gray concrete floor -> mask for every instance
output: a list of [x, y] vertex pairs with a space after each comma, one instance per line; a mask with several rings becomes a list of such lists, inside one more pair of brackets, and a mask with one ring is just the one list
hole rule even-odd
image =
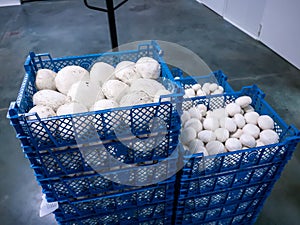
[[[0, 8], [0, 91], [1, 95], [0, 110], [0, 141], [1, 145], [0, 168], [0, 216], [2, 225], [46, 225], [55, 224], [53, 217], [39, 218], [38, 213], [41, 197], [39, 188], [27, 161], [23, 156], [19, 142], [15, 137], [14, 131], [6, 117], [7, 108], [10, 101], [15, 100], [24, 74], [23, 63], [29, 51], [34, 51], [38, 53], [50, 52], [53, 57], [103, 52], [109, 49], [110, 45], [106, 15], [85, 8], [81, 0], [64, 0], [60, 1], [46, 1], [27, 3], [21, 6]], [[300, 129], [300, 122], [298, 115], [300, 108], [300, 71], [281, 58], [265, 46], [249, 37], [205, 7], [193, 0], [131, 0], [117, 11], [117, 19], [120, 44], [138, 40], [153, 39], [162, 40], [177, 43], [193, 51], [201, 57], [212, 70], [222, 69], [229, 76], [229, 82], [236, 91], [245, 85], [257, 84], [267, 94], [266, 99], [270, 104], [288, 124], [294, 124]], [[256, 223], [258, 225], [298, 225], [300, 220], [300, 155], [299, 146], [293, 157], [289, 162], [267, 201]]]

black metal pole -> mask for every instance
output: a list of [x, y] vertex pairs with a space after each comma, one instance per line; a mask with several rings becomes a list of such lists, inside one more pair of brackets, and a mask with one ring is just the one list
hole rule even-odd
[[111, 41], [111, 45], [113, 49], [118, 47], [117, 31], [116, 26], [115, 15], [114, 11], [115, 11], [113, 0], [106, 0], [107, 10], [108, 19], [110, 32]]

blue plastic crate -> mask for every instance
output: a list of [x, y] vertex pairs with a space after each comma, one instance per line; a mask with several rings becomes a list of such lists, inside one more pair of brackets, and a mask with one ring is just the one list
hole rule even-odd
[[68, 220], [81, 217], [93, 216], [98, 215], [96, 216], [113, 213], [122, 210], [126, 210], [132, 208], [143, 208], [144, 206], [163, 203], [172, 201], [174, 198], [174, 192], [175, 176], [174, 178], [162, 183], [152, 187], [141, 188], [131, 191], [124, 192], [120, 193], [97, 197], [88, 198], [75, 200], [71, 200], [59, 202], [59, 207], [54, 213], [56, 217], [61, 221], [64, 220]]
[[254, 107], [255, 111], [262, 115], [269, 115], [275, 121], [275, 130], [280, 137], [279, 143], [232, 152], [225, 153], [214, 156], [203, 157], [203, 154], [187, 155], [183, 158], [185, 163], [186, 163], [183, 169], [183, 177], [188, 178], [195, 177], [240, 169], [251, 168], [254, 166], [284, 161], [290, 159], [300, 139], [300, 131], [292, 125], [288, 126], [263, 98], [265, 95], [255, 84], [254, 86], [244, 87], [241, 91], [232, 93], [226, 93], [222, 95], [217, 95], [209, 97], [199, 97], [192, 99], [184, 100], [182, 106], [182, 110], [187, 110], [192, 107], [199, 104], [205, 104], [210, 109], [214, 109], [222, 107], [232, 102], [240, 96], [246, 95], [252, 97], [252, 106]]
[[[176, 128], [174, 131], [169, 131], [166, 133], [158, 133], [147, 138], [147, 142], [140, 142], [135, 139], [113, 140], [106, 141], [87, 146], [81, 146], [79, 149], [77, 145], [73, 148], [51, 149], [52, 148], [42, 151], [35, 151], [31, 148], [27, 147], [23, 149], [38, 179], [54, 178], [60, 176], [91, 171], [95, 170], [96, 167], [99, 171], [102, 167], [106, 167], [109, 163], [111, 165], [115, 162], [109, 157], [107, 157], [107, 152], [112, 157], [123, 163], [130, 164], [166, 158], [177, 148], [179, 132]], [[130, 146], [134, 146], [134, 148], [130, 148]]]
[[235, 91], [233, 89], [227, 81], [228, 77], [220, 70], [215, 71], [210, 74], [203, 76], [184, 76], [182, 71], [181, 70], [177, 68], [173, 68], [171, 71], [172, 74], [176, 83], [184, 89], [187, 89], [192, 87], [192, 85], [197, 84], [197, 83], [202, 85], [207, 82], [210, 83], [215, 83], [224, 88], [224, 93], [230, 93]]
[[[177, 115], [176, 104], [178, 97], [182, 96], [182, 89], [176, 86], [172, 81], [173, 78], [161, 55], [162, 51], [155, 41], [139, 45], [136, 50], [79, 56], [59, 58], [53, 58], [48, 54], [38, 54], [30, 53], [26, 61], [25, 66], [26, 73], [16, 101], [11, 103], [8, 113], [8, 117], [24, 147], [33, 147], [37, 150], [45, 150], [51, 148], [56, 148], [66, 146], [76, 145], [75, 133], [73, 127], [80, 129], [81, 136], [81, 141], [88, 143], [96, 138], [104, 140], [117, 138], [114, 131], [114, 126], [124, 120], [130, 128], [133, 135], [140, 135], [150, 133], [150, 123], [154, 117], [159, 118], [165, 128], [169, 130], [174, 129], [174, 122], [176, 126], [178, 114]], [[44, 119], [40, 119], [36, 113], [30, 114], [26, 113], [33, 106], [32, 99], [33, 94], [37, 91], [35, 85], [35, 75], [39, 68], [47, 68], [56, 71], [68, 65], [78, 65], [88, 69], [94, 62], [103, 61], [115, 66], [119, 62], [123, 60], [135, 61], [143, 56], [150, 56], [159, 61], [162, 69], [161, 77], [166, 78], [163, 82], [168, 89], [172, 88], [173, 93], [167, 96], [173, 100], [140, 105], [141, 106], [126, 107], [62, 116], [58, 116]], [[35, 116], [36, 119], [28, 119], [28, 115]], [[93, 132], [86, 134], [85, 130]]]
[[38, 179], [38, 182], [46, 196], [47, 200], [50, 202], [57, 201], [63, 201], [72, 198], [84, 197], [94, 195], [103, 196], [109, 194], [114, 194], [119, 193], [125, 190], [132, 190], [141, 187], [150, 186], [165, 181], [173, 176], [177, 171], [177, 167], [178, 155], [173, 155], [166, 160], [162, 160], [157, 163], [155, 161], [148, 165], [141, 165], [131, 168], [119, 168], [109, 172], [105, 171], [101, 173], [95, 172], [89, 172], [53, 178], [42, 179]]

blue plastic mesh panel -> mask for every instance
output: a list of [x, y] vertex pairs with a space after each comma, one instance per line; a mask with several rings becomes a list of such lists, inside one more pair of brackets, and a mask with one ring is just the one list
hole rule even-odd
[[107, 154], [123, 163], [135, 163], [161, 159], [169, 156], [175, 149], [177, 146], [179, 133], [176, 129], [175, 131], [170, 131], [166, 133], [158, 133], [147, 138], [147, 142], [140, 142], [133, 138], [125, 139], [121, 141], [117, 140], [106, 140], [102, 142], [91, 145], [71, 148], [53, 149], [49, 149], [42, 151], [35, 151], [31, 148], [26, 148], [25, 152], [31, 164], [31, 165], [39, 179], [49, 178], [76, 173], [91, 171], [95, 169], [99, 170], [103, 167], [107, 166], [110, 159]]
[[103, 195], [113, 191], [134, 188], [134, 187], [127, 185], [122, 184], [125, 177], [131, 185], [135, 185], [135, 184], [140, 186], [144, 183], [154, 183], [165, 180], [168, 173], [170, 176], [176, 173], [177, 169], [177, 157], [173, 157], [165, 161], [158, 167], [154, 167], [150, 168], [146, 166], [140, 166], [131, 168], [129, 178], [128, 175], [128, 169], [119, 169], [111, 172], [107, 172], [103, 173], [103, 175], [96, 173], [91, 174], [87, 173], [80, 176], [76, 175], [76, 176], [71, 175], [67, 177], [61, 177], [49, 179], [43, 179], [38, 181], [46, 195], [48, 201], [61, 201], [66, 200], [70, 198], [74, 198], [96, 194], [101, 194]]
[[87, 225], [94, 224], [96, 225], [105, 224], [113, 225], [118, 224], [130, 224], [134, 223], [143, 224], [170, 224], [170, 220], [166, 220], [167, 217], [171, 217], [172, 210], [173, 206], [173, 201], [167, 202], [141, 206], [132, 208], [125, 209], [111, 213], [106, 213], [108, 214], [101, 215], [82, 217], [78, 217], [68, 221], [63, 220], [57, 216], [56, 219], [62, 224], [68, 225], [70, 224], [74, 225], [81, 224]]
[[154, 187], [145, 188], [141, 188], [134, 191], [100, 197], [96, 197], [82, 200], [70, 201], [63, 202], [59, 203], [59, 209], [54, 212], [55, 216], [65, 220], [70, 219], [81, 217], [89, 215], [90, 216], [110, 213], [129, 208], [143, 206], [149, 204], [157, 203], [166, 201], [170, 201], [174, 199], [174, 187], [175, 181], [174, 179], [168, 182], [160, 184]]

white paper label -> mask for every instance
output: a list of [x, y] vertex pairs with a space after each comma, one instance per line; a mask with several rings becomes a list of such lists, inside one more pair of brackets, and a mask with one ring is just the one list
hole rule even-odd
[[40, 217], [43, 217], [53, 212], [57, 209], [59, 208], [58, 202], [54, 202], [48, 203], [45, 197], [45, 195], [43, 195], [42, 198], [42, 202], [40, 208]]

